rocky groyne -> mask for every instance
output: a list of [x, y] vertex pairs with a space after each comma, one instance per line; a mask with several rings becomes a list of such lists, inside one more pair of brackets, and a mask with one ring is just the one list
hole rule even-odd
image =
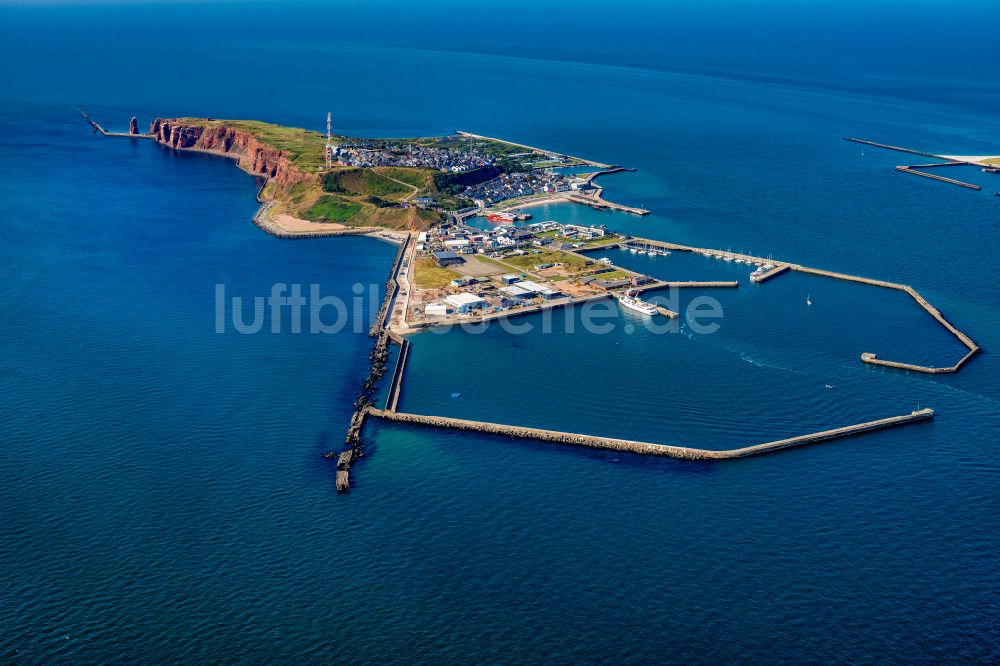
[[[385, 294], [379, 311], [369, 331], [369, 335], [375, 338], [369, 357], [370, 366], [368, 374], [362, 385], [354, 404], [354, 412], [345, 437], [346, 450], [338, 452], [328, 452], [323, 456], [327, 458], [338, 458], [336, 488], [342, 492], [350, 489], [349, 471], [352, 465], [365, 454], [361, 434], [366, 417], [374, 404], [374, 399], [379, 383], [385, 375], [390, 354], [389, 346], [395, 339], [389, 331], [386, 325], [387, 314], [398, 289], [396, 276], [412, 237], [408, 237], [399, 247], [386, 284]], [[394, 394], [397, 390], [397, 380], [394, 379], [391, 389]]]

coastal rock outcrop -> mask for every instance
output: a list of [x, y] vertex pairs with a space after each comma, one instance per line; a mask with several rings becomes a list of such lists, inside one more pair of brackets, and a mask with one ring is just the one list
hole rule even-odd
[[281, 150], [260, 142], [253, 133], [223, 125], [204, 125], [185, 123], [181, 120], [156, 118], [151, 124], [150, 131], [157, 142], [178, 149], [200, 150], [237, 157], [239, 166], [247, 172], [269, 178], [283, 188], [314, 177], [297, 168]]
[[137, 117], [132, 117], [130, 121], [129, 130], [129, 135], [138, 135], [139, 133], [138, 128]]

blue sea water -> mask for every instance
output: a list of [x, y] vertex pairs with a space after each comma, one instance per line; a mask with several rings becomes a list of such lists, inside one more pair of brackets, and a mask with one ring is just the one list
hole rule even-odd
[[[418, 31], [399, 14], [378, 16], [385, 30], [361, 40], [347, 27], [377, 20], [364, 6], [278, 6], [4, 7], [0, 48], [10, 63], [0, 91], [0, 379], [0, 662], [370, 662], [995, 662], [1000, 655], [996, 446], [1000, 429], [1000, 303], [996, 296], [1000, 176], [962, 174], [985, 187], [977, 193], [892, 171], [901, 156], [843, 142], [846, 135], [950, 154], [999, 154], [994, 4], [971, 2], [944, 19], [929, 6], [887, 2], [873, 13], [849, 3], [837, 11], [729, 3], [710, 17], [695, 4], [667, 9], [641, 2], [614, 11], [583, 3], [576, 14], [539, 9], [531, 25], [481, 9], [434, 6]], [[318, 284], [322, 293], [352, 300], [355, 285], [383, 285], [396, 248], [371, 238], [276, 240], [251, 225], [256, 181], [220, 158], [167, 152], [147, 142], [97, 138], [78, 120], [77, 104], [114, 129], [172, 114], [254, 118], [320, 129], [329, 108], [340, 132], [362, 135], [422, 135], [465, 129], [638, 168], [601, 179], [609, 198], [652, 209], [643, 219], [563, 204], [534, 209], [535, 218], [603, 224], [620, 231], [707, 247], [727, 248], [911, 284], [985, 349], [957, 375], [918, 375], [863, 366], [860, 352], [924, 363], [952, 364], [964, 350], [903, 294], [796, 273], [751, 286], [747, 267], [680, 253], [660, 258], [604, 252], [626, 267], [668, 279], [738, 279], [738, 290], [681, 293], [679, 307], [702, 295], [717, 297], [725, 313], [717, 333], [654, 334], [626, 313], [606, 335], [581, 335], [579, 308], [554, 315], [550, 332], [513, 337], [501, 330], [414, 335], [402, 409], [723, 449], [933, 406], [932, 422], [729, 464], [658, 460], [375, 422], [366, 428], [369, 456], [355, 468], [353, 492], [337, 496], [332, 465], [320, 454], [340, 446], [371, 344], [362, 324], [329, 336], [276, 332], [216, 334], [215, 285], [242, 297], [267, 296], [274, 283]], [[476, 18], [505, 29], [502, 46], [462, 27]], [[366, 314], [382, 294], [363, 291]]]

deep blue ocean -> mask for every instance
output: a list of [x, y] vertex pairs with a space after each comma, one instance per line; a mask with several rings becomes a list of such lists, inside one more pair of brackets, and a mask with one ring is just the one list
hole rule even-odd
[[[709, 3], [486, 7], [444, 3], [427, 8], [312, 3], [0, 7], [0, 202], [0, 663], [535, 663], [996, 663], [1000, 658], [1000, 463], [999, 177], [966, 168], [960, 176], [984, 186], [976, 192], [895, 172], [907, 157], [842, 141], [851, 135], [943, 154], [1000, 154], [997, 5], [969, 0], [948, 13], [928, 3], [824, 4], [809, 11], [788, 3]], [[662, 460], [374, 422], [365, 431], [369, 455], [354, 469], [352, 492], [338, 496], [326, 451], [340, 448], [370, 348], [364, 321], [335, 334], [216, 332], [215, 285], [245, 299], [268, 295], [274, 283], [311, 285], [349, 302], [364, 284], [361, 312], [377, 307], [396, 247], [368, 238], [279, 240], [252, 225], [257, 182], [222, 158], [168, 152], [149, 142], [96, 137], [77, 115], [78, 105], [113, 130], [160, 116], [251, 118], [320, 129], [330, 109], [337, 131], [352, 135], [417, 136], [469, 130], [639, 169], [601, 179], [607, 198], [652, 209], [642, 218], [565, 205], [533, 209], [535, 219], [606, 224], [614, 230], [700, 246], [726, 248], [912, 285], [984, 348], [959, 374], [932, 377], [860, 364], [859, 354], [950, 366], [965, 350], [902, 293], [796, 273], [751, 286], [748, 267], [681, 253], [662, 258], [603, 252], [625, 266], [666, 279], [735, 279], [739, 290], [681, 293], [679, 307], [702, 295], [717, 297], [725, 313], [717, 333], [654, 334], [628, 313], [612, 314], [606, 335], [580, 333], [580, 309], [521, 319], [550, 333], [424, 333], [414, 336], [400, 409], [709, 448], [731, 448], [933, 406], [934, 421], [742, 461], [707, 463]]]

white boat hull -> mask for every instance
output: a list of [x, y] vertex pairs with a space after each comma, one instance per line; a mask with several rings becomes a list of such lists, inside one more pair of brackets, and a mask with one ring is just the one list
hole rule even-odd
[[618, 296], [617, 299], [622, 306], [636, 312], [649, 316], [657, 314], [657, 310], [655, 306], [640, 300], [631, 298], [624, 296]]

